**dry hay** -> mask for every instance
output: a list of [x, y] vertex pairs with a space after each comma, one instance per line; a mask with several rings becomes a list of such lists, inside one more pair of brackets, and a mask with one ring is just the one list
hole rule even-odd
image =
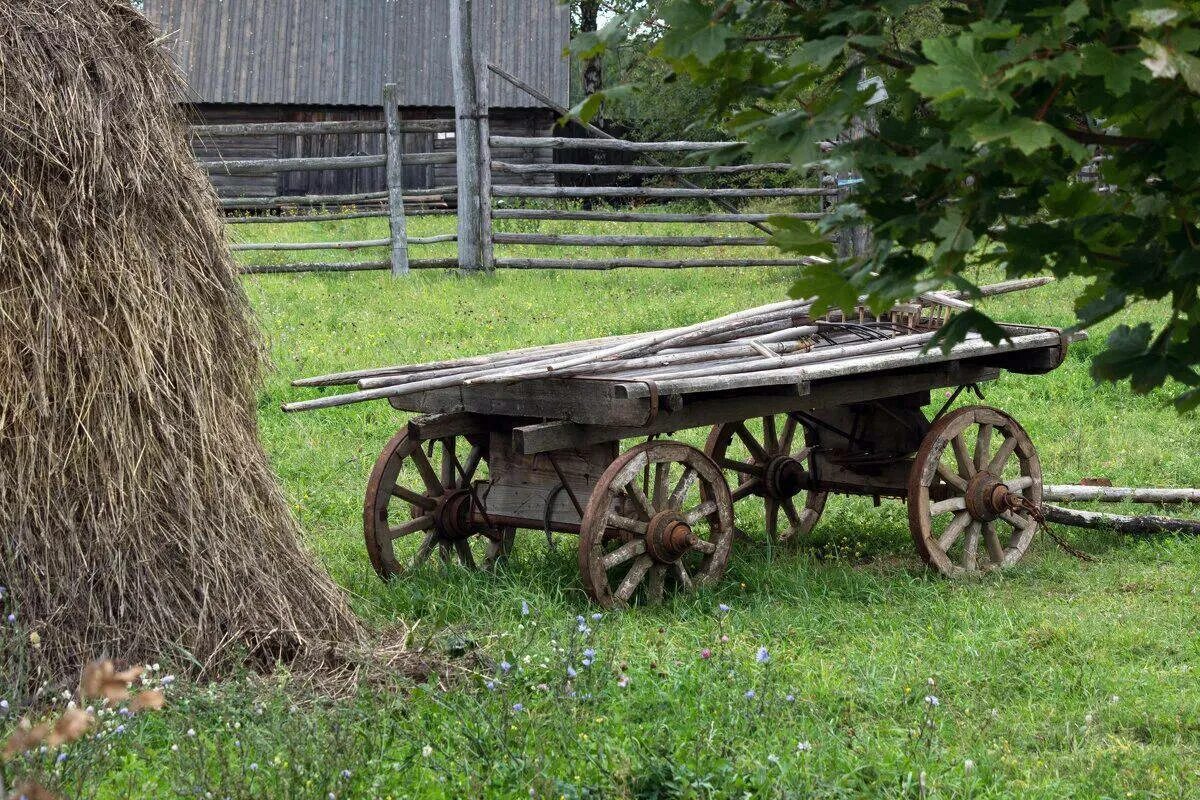
[[310, 557], [258, 439], [254, 408], [262, 364], [259, 334], [224, 241], [215, 194], [190, 153], [182, 114], [173, 102], [181, 90], [180, 78], [151, 25], [120, 0], [26, 0], [0, 3], [0, 450], [0, 583], [11, 587], [22, 618], [40, 632], [42, 669], [56, 676], [77, 675], [80, 665], [104, 653], [132, 661], [173, 655], [213, 674], [243, 657], [256, 666], [316, 660], [364, 642], [364, 632], [339, 589]]

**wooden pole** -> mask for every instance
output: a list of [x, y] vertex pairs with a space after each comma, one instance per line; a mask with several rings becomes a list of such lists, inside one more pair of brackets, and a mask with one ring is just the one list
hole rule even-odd
[[451, 63], [456, 115], [456, 132], [458, 207], [458, 256], [460, 269], [467, 272], [483, 269], [483, 235], [484, 229], [480, 201], [483, 172], [478, 92], [479, 86], [474, 54], [475, 44], [472, 28], [474, 0], [449, 0]]
[[388, 82], [383, 89], [383, 102], [386, 127], [387, 174], [391, 255], [391, 273], [393, 277], [407, 275], [409, 271], [407, 232], [404, 207], [402, 154], [403, 150], [403, 136], [400, 131], [400, 123], [397, 84]]
[[1048, 521], [1073, 527], [1114, 531], [1129, 535], [1183, 534], [1200, 535], [1200, 521], [1151, 515], [1133, 516], [1068, 509], [1044, 503], [1042, 507]]
[[1126, 502], [1156, 504], [1172, 504], [1187, 503], [1200, 504], [1200, 489], [1181, 488], [1088, 486], [1080, 485], [1045, 485], [1043, 489], [1043, 500], [1057, 502]]
[[[481, 55], [477, 50], [473, 50], [475, 73], [479, 82], [477, 104], [480, 135], [480, 178], [479, 211], [481, 222], [481, 261], [484, 271], [495, 272], [495, 249], [493, 239], [492, 208], [493, 204], [492, 187], [493, 183], [491, 166], [492, 162], [490, 139], [490, 84], [486, 65], [488, 61], [486, 53]], [[477, 47], [486, 46], [486, 40], [476, 40]]]
[[[503, 69], [489, 62], [487, 66], [489, 71], [538, 100], [562, 116], [569, 116], [569, 109], [557, 103], [549, 96]], [[616, 140], [617, 138], [592, 123], [584, 123], [583, 127], [592, 135], [603, 140]], [[736, 213], [740, 210], [732, 203], [724, 199], [714, 198], [713, 203], [731, 213]], [[772, 229], [760, 222], [751, 222], [752, 225], [767, 234], [773, 233]], [[685, 178], [679, 182], [688, 188], [697, 189], [702, 188]], [[651, 157], [645, 159], [652, 165], [663, 167], [663, 163]]]

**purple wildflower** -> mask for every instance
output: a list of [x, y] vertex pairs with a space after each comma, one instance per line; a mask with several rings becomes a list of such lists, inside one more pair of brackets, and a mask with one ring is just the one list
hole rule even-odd
[[767, 663], [770, 657], [767, 648], [761, 645], [756, 654], [755, 659], [757, 663], [762, 664]]

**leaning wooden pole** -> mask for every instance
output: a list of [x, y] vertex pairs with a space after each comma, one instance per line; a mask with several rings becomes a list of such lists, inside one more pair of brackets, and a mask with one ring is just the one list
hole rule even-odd
[[385, 133], [387, 159], [386, 163], [389, 206], [389, 215], [392, 273], [393, 277], [407, 275], [409, 271], [408, 247], [403, 190], [403, 137], [400, 123], [397, 86], [394, 82], [384, 85], [382, 97], [386, 127]]
[[475, 60], [475, 44], [472, 27], [474, 0], [449, 0], [451, 63], [456, 114], [457, 179], [458, 195], [458, 255], [460, 271], [478, 271], [484, 267], [483, 250], [484, 225], [480, 200], [483, 173], [479, 96], [479, 84]]

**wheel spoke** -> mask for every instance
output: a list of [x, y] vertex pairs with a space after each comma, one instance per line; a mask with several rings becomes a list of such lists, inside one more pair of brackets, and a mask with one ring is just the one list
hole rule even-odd
[[627, 602], [643, 579], [654, 562], [649, 555], [641, 555], [633, 564], [615, 592], [615, 597], [623, 602]]
[[699, 476], [697, 471], [692, 466], [687, 466], [683, 474], [670, 495], [668, 502], [669, 509], [679, 509], [682, 505], [688, 493], [696, 482]]
[[437, 535], [436, 531], [430, 531], [426, 536], [414, 557], [412, 563], [413, 568], [420, 567], [429, 557], [437, 541]]
[[778, 519], [779, 505], [776, 499], [768, 497], [765, 502], [765, 531], [768, 541], [773, 543], [777, 540], [778, 532]]
[[993, 425], [989, 423], [984, 423], [980, 425], [974, 455], [974, 465], [977, 472], [982, 470], [991, 462], [991, 444], [993, 429]]
[[465, 539], [459, 539], [453, 544], [463, 565], [469, 569], [473, 570], [477, 568], [469, 540]]
[[627, 561], [636, 556], [642, 555], [645, 551], [645, 541], [641, 539], [636, 539], [622, 545], [609, 553], [603, 556], [602, 563], [606, 571]]
[[1001, 445], [987, 466], [987, 471], [992, 474], [998, 476], [1002, 476], [1005, 464], [1015, 451], [1018, 443], [1016, 437], [1009, 436], [1002, 441]]
[[667, 502], [670, 464], [666, 462], [659, 462], [654, 465], [654, 477], [653, 494], [651, 498], [653, 506], [656, 510], [662, 510], [665, 506]]
[[426, 510], [433, 510], [436, 506], [436, 500], [408, 489], [400, 484], [397, 484], [392, 487], [391, 494], [413, 505]]
[[627, 517], [614, 513], [609, 516], [608, 524], [612, 527], [632, 532], [644, 536], [647, 532], [647, 523], [643, 521]]
[[953, 438], [951, 442], [955, 458], [958, 465], [959, 474], [965, 478], [970, 478], [975, 474], [974, 465], [961, 432]]
[[937, 469], [937, 474], [947, 483], [960, 491], [965, 491], [968, 485], [966, 480], [951, 470], [948, 466], [943, 463], [939, 463]]
[[696, 508], [684, 514], [685, 520], [689, 526], [693, 526], [701, 520], [717, 512], [717, 505], [715, 501], [710, 500], [705, 502]]
[[666, 569], [666, 564], [659, 564], [652, 567], [648, 573], [647, 582], [646, 594], [649, 604], [654, 605], [658, 605], [662, 603], [664, 598], [664, 581]]
[[462, 472], [460, 476], [461, 483], [459, 484], [460, 488], [468, 488], [471, 484], [482, 458], [483, 452], [483, 447], [475, 444], [472, 448], [465, 463], [462, 467]]
[[1010, 491], [1023, 491], [1023, 490], [1031, 487], [1034, 483], [1034, 478], [1031, 476], [1020, 476], [1009, 481], [1005, 481], [1005, 485], [1009, 488]]
[[779, 451], [779, 440], [777, 434], [775, 416], [767, 416], [762, 418], [764, 444], [767, 450], [773, 453]]
[[941, 514], [953, 511], [963, 511], [966, 507], [965, 498], [961, 497], [954, 497], [942, 501], [936, 502], [930, 505], [929, 509], [931, 516], [935, 517]]
[[972, 521], [968, 529], [962, 560], [962, 566], [964, 570], [973, 571], [977, 570], [977, 555], [978, 547], [981, 535], [981, 528], [980, 523], [976, 521]]
[[752, 494], [754, 490], [761, 485], [761, 481], [757, 478], [751, 478], [738, 486], [731, 494], [731, 498], [734, 503]]
[[763, 469], [759, 466], [729, 458], [724, 456], [721, 456], [715, 459], [722, 468], [740, 473], [762, 478], [764, 474]]
[[448, 438], [441, 441], [443, 449], [443, 456], [441, 466], [440, 481], [444, 487], [451, 488], [457, 485], [456, 465], [458, 464], [455, 452], [455, 440], [452, 438]]
[[431, 463], [423, 450], [419, 446], [413, 450], [412, 459], [428, 491], [434, 495], [440, 495], [444, 494], [445, 490], [433, 468]]
[[786, 498], [781, 504], [783, 511], [791, 526], [793, 534], [800, 534], [802, 523], [800, 515], [794, 503], [794, 498]]
[[734, 432], [747, 448], [753, 458], [760, 463], [765, 463], [770, 460], [762, 445], [755, 439], [743, 422], [734, 423]]
[[1012, 512], [1005, 512], [1000, 518], [1017, 530], [1023, 533], [1031, 527], [1034, 527], [1039, 523], [1031, 517], [1027, 518]]
[[429, 530], [433, 525], [434, 521], [432, 515], [423, 515], [409, 521], [396, 527], [390, 529], [389, 534], [393, 541], [415, 532]]
[[440, 558], [444, 565], [448, 566], [452, 564], [453, 558], [453, 549], [451, 543], [447, 541], [440, 541], [438, 545]]
[[631, 497], [639, 508], [646, 516], [647, 520], [653, 518], [656, 512], [653, 506], [640, 485], [634, 479], [625, 488], [626, 493]]
[[786, 415], [780, 440], [780, 452], [786, 452], [790, 451], [797, 427], [797, 420], [790, 414]]
[[674, 571], [677, 578], [683, 591], [690, 592], [695, 590], [694, 583], [685, 566], [681, 560], [674, 563]]
[[715, 543], [702, 539], [698, 539], [696, 543], [693, 547], [694, 550], [707, 554], [711, 554], [716, 552], [717, 546]]
[[1002, 564], [1004, 560], [1004, 549], [997, 534], [995, 526], [993, 522], [988, 522], [983, 525], [984, 538], [991, 561], [998, 566]]
[[938, 547], [946, 553], [971, 522], [972, 518], [969, 513], [963, 511], [956, 514], [943, 533], [939, 538], [937, 542]]

